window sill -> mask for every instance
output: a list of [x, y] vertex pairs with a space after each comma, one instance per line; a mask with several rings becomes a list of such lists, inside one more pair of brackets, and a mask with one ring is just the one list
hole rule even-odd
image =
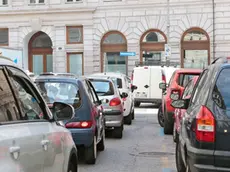
[[46, 4], [44, 3], [30, 3], [27, 5], [32, 6], [37, 6], [41, 5], [41, 6]]

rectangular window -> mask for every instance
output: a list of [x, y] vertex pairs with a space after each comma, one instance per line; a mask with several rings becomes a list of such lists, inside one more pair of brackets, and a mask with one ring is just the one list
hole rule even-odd
[[0, 6], [3, 6], [8, 5], [8, 0], [0, 0]]
[[66, 29], [66, 36], [67, 44], [76, 44], [83, 43], [83, 26], [67, 26]]
[[0, 46], [8, 46], [9, 42], [9, 38], [8, 29], [6, 28], [0, 28]]
[[68, 3], [81, 2], [83, 0], [66, 0], [67, 4]]
[[44, 4], [45, 2], [45, 0], [30, 0], [30, 4]]
[[67, 72], [76, 74], [77, 75], [83, 75], [84, 72], [83, 67], [84, 63], [83, 62], [83, 53], [68, 53], [67, 56]]

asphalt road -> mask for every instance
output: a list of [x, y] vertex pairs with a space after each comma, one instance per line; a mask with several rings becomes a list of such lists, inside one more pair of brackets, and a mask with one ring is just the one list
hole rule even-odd
[[95, 165], [87, 165], [82, 161], [79, 165], [79, 172], [144, 172], [176, 172], [175, 161], [175, 145], [172, 139], [172, 136], [164, 135], [162, 129], [159, 125], [157, 119], [157, 109], [155, 109], [149, 105], [143, 105], [139, 108], [135, 109], [135, 119], [131, 126], [125, 125], [124, 134], [122, 139], [106, 138], [106, 148], [104, 152], [99, 152], [97, 161]]

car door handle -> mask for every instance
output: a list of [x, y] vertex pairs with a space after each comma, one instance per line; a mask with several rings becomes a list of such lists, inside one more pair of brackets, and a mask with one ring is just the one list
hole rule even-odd
[[10, 152], [13, 159], [16, 160], [19, 158], [20, 152], [20, 147], [16, 146], [11, 147], [9, 148], [9, 152]]
[[10, 150], [9, 148], [10, 153], [17, 153], [15, 152], [19, 153], [20, 151], [20, 147], [16, 146], [12, 147], [10, 147]]

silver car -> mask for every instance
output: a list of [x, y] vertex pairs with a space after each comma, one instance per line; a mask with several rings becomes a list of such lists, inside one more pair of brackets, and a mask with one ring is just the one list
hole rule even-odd
[[70, 132], [57, 121], [67, 120], [72, 118], [74, 113], [73, 107], [65, 103], [55, 102], [51, 112], [39, 92], [35, 87], [28, 75], [24, 71], [17, 67], [16, 67], [14, 63], [0, 57], [0, 97], [1, 101], [0, 106], [0, 171], [5, 172], [77, 172], [77, 150], [71, 136]]
[[115, 86], [113, 81], [108, 77], [92, 77], [88, 76], [89, 79], [93, 85], [97, 94], [99, 98], [102, 102], [102, 104], [105, 116], [106, 125], [105, 125], [107, 130], [112, 129], [113, 129], [113, 131], [114, 137], [118, 138], [122, 138], [123, 134], [124, 116], [123, 117], [124, 111], [124, 102], [122, 101], [122, 97], [127, 97], [126, 93], [120, 94], [120, 93], [117, 87]]

